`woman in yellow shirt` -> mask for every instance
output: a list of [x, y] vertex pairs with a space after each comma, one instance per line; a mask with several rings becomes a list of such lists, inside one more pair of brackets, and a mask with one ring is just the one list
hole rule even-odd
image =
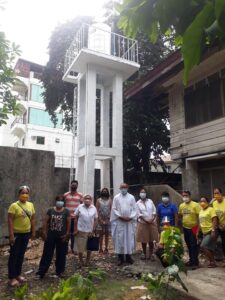
[[222, 244], [222, 248], [224, 256], [225, 256], [225, 198], [222, 194], [222, 190], [219, 188], [214, 188], [213, 193], [214, 191], [214, 197], [212, 201], [212, 205], [218, 218], [219, 223], [218, 228], [218, 233], [221, 238]]
[[21, 186], [19, 189], [18, 201], [11, 204], [8, 210], [8, 222], [9, 236], [10, 250], [10, 254], [8, 262], [8, 269], [9, 285], [12, 287], [18, 286], [20, 282], [21, 284], [27, 280], [21, 276], [22, 267], [24, 256], [30, 236], [35, 237], [35, 212], [33, 204], [29, 200], [29, 195], [30, 191], [29, 187], [25, 186]]
[[214, 208], [210, 207], [208, 201], [207, 197], [202, 197], [199, 202], [201, 207], [201, 209], [199, 213], [199, 222], [201, 230], [203, 234], [203, 239], [200, 246], [205, 255], [208, 259], [209, 263], [208, 267], [216, 267], [215, 258], [214, 260], [214, 255], [216, 244], [217, 233], [216, 232], [218, 224], [218, 219], [215, 212]]

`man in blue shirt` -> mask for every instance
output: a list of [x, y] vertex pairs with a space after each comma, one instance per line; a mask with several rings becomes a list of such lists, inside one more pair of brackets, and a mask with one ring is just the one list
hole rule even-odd
[[162, 202], [158, 205], [157, 209], [158, 225], [160, 229], [162, 226], [162, 221], [164, 217], [168, 217], [171, 226], [177, 226], [178, 224], [178, 210], [175, 204], [171, 202], [170, 201], [170, 197], [168, 192], [163, 192], [162, 195]]

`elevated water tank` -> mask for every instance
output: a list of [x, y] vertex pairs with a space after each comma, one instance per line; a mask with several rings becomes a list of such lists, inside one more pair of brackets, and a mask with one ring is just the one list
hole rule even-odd
[[111, 54], [111, 28], [107, 24], [101, 23], [96, 23], [89, 27], [88, 42], [88, 48], [95, 51], [106, 54]]

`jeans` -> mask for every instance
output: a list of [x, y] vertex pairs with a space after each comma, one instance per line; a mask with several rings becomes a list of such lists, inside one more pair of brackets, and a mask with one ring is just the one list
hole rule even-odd
[[188, 229], [183, 227], [184, 236], [185, 242], [186, 242], [189, 254], [189, 260], [192, 265], [197, 265], [199, 264], [198, 255], [198, 250], [197, 239], [193, 232], [192, 233], [192, 229]]
[[29, 240], [30, 236], [30, 232], [28, 233], [14, 233], [15, 241], [14, 245], [12, 246], [10, 246], [10, 255], [8, 261], [8, 277], [9, 279], [13, 279], [21, 275], [23, 260], [24, 260], [24, 256]]
[[218, 234], [221, 238], [222, 244], [222, 248], [224, 256], [225, 256], [225, 231], [223, 231], [219, 229], [218, 232]]
[[59, 275], [65, 271], [66, 257], [67, 252], [68, 242], [62, 241], [61, 237], [49, 236], [48, 236], [46, 242], [45, 240], [43, 252], [39, 266], [39, 268], [36, 274], [40, 275], [40, 277], [44, 277], [45, 274], [48, 270], [50, 266], [54, 254], [55, 248], [56, 250], [56, 259], [55, 264], [56, 270], [56, 274]]

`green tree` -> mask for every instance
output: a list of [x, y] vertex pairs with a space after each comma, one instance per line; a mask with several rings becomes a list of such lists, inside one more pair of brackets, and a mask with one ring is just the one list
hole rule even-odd
[[199, 64], [206, 49], [215, 46], [223, 47], [225, 42], [225, 0], [136, 0], [126, 0], [123, 4], [116, 6], [120, 13], [119, 27], [129, 36], [135, 37], [140, 32], [144, 32], [154, 43], [162, 33], [169, 35], [172, 31], [175, 35], [176, 45], [181, 46], [181, 50], [184, 58], [184, 83], [187, 83], [189, 73], [194, 66]]
[[18, 115], [20, 112], [20, 104], [17, 103], [17, 98], [12, 94], [11, 90], [16, 81], [16, 78], [13, 67], [16, 56], [20, 53], [18, 46], [13, 43], [10, 43], [6, 38], [4, 32], [0, 32], [0, 126], [7, 123], [8, 117], [9, 114]]
[[162, 110], [159, 103], [150, 103], [151, 99], [147, 98], [137, 101], [136, 99], [130, 100], [124, 99], [124, 150], [123, 156], [124, 158], [124, 170], [129, 178], [134, 176], [139, 178], [139, 183], [146, 183], [149, 179], [149, 172], [154, 171], [154, 167], [161, 165], [165, 170], [162, 158], [163, 153], [168, 151], [169, 145], [168, 112], [168, 110]]

